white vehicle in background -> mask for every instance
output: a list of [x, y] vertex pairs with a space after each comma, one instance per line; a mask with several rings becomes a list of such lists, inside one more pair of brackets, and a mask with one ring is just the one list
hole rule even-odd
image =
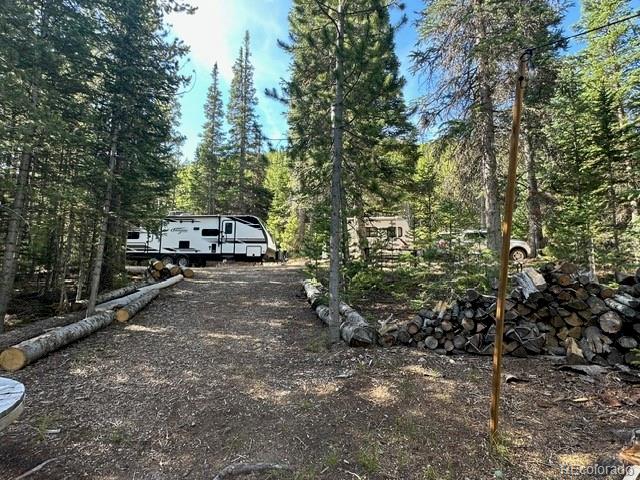
[[157, 235], [142, 228], [135, 228], [128, 231], [126, 255], [129, 260], [144, 260], [156, 257], [166, 263], [173, 263], [185, 267], [191, 265], [205, 265], [208, 260], [233, 259], [237, 260], [260, 261], [275, 258], [276, 245], [266, 228], [258, 217], [250, 215], [193, 215], [179, 213], [168, 216], [161, 223], [161, 232]]
[[[484, 229], [471, 229], [462, 231], [456, 238], [461, 244], [472, 246], [476, 246], [479, 248], [487, 248], [487, 231]], [[514, 239], [512, 238], [510, 242], [510, 259], [517, 262], [520, 262], [528, 258], [532, 257], [532, 251], [531, 247], [526, 241]], [[450, 243], [446, 240], [443, 239], [439, 240], [437, 245], [439, 249], [446, 249]]]
[[[366, 235], [367, 244], [370, 249], [385, 256], [396, 256], [402, 253], [412, 253], [414, 249], [409, 223], [407, 219], [397, 216], [377, 216], [363, 218], [364, 223], [361, 227], [361, 231]], [[360, 256], [358, 224], [357, 219], [353, 218], [347, 218], [347, 224], [350, 254], [356, 258]]]

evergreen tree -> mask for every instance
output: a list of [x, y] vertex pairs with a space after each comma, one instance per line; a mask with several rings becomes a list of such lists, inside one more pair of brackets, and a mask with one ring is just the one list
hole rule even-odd
[[[377, 198], [382, 205], [385, 199], [397, 199], [393, 185], [400, 187], [399, 178], [413, 168], [401, 169], [414, 158], [402, 149], [412, 149], [412, 129], [408, 122], [402, 94], [403, 79], [399, 74], [393, 43], [394, 29], [389, 20], [389, 5], [374, 0], [348, 1], [341, 0], [327, 4], [313, 0], [296, 0], [290, 13], [290, 42], [281, 44], [292, 56], [291, 80], [284, 85], [290, 106], [289, 115], [291, 150], [300, 186], [310, 210], [307, 215], [313, 222], [306, 237], [314, 239], [311, 248], [314, 252], [330, 236], [330, 305], [334, 327], [337, 323], [337, 305], [340, 293], [340, 265], [347, 259], [346, 238], [343, 234], [347, 213], [353, 212], [360, 218], [365, 215], [365, 196]], [[328, 197], [326, 185], [331, 183], [331, 192]], [[336, 336], [336, 329], [332, 328], [333, 340]]]
[[511, 95], [511, 77], [524, 48], [545, 39], [554, 39], [557, 34], [554, 29], [558, 22], [557, 13], [548, 0], [539, 0], [528, 2], [489, 2], [482, 0], [467, 2], [450, 2], [443, 0], [428, 0], [418, 22], [419, 36], [418, 50], [413, 53], [414, 70], [425, 75], [431, 88], [421, 101], [420, 109], [423, 125], [430, 126], [435, 122], [455, 120], [453, 127], [460, 133], [459, 142], [463, 144], [459, 157], [470, 171], [470, 175], [481, 188], [483, 205], [480, 217], [488, 232], [488, 246], [497, 252], [500, 246], [499, 163], [497, 145], [499, 133], [497, 113]]
[[167, 41], [163, 23], [164, 14], [172, 10], [187, 10], [187, 6], [173, 0], [119, 0], [112, 2], [97, 0], [64, 0], [33, 2], [19, 0], [4, 3], [0, 15], [0, 145], [3, 157], [0, 170], [1, 185], [0, 232], [4, 241], [0, 243], [4, 259], [0, 281], [0, 325], [9, 302], [16, 271], [20, 271], [28, 281], [39, 268], [48, 272], [42, 289], [45, 295], [57, 293], [61, 309], [67, 301], [65, 281], [71, 265], [77, 267], [79, 275], [75, 300], [84, 295], [93, 264], [91, 298], [102, 288], [108, 287], [123, 269], [127, 223], [139, 224], [151, 217], [157, 217], [166, 204], [162, 199], [174, 176], [174, 157], [179, 139], [175, 132], [175, 94], [184, 79], [178, 75], [178, 60], [185, 50], [178, 41]]
[[215, 62], [212, 72], [210, 85], [205, 106], [205, 113], [206, 121], [201, 141], [196, 152], [195, 169], [197, 173], [194, 178], [196, 183], [191, 185], [191, 191], [194, 213], [214, 214], [218, 211], [226, 211], [229, 207], [228, 189], [232, 179], [228, 178], [228, 173], [221, 168], [224, 162], [224, 146], [225, 142], [223, 101], [219, 83], [218, 66]]
[[236, 163], [237, 180], [234, 191], [235, 197], [232, 204], [233, 208], [240, 212], [260, 213], [265, 211], [268, 204], [261, 194], [266, 164], [262, 149], [262, 140], [263, 136], [256, 112], [257, 100], [253, 77], [254, 68], [251, 63], [250, 40], [249, 32], [247, 31], [237, 59], [233, 66], [233, 76], [230, 88], [227, 120], [230, 128], [229, 133], [229, 154]]
[[298, 218], [296, 213], [295, 204], [293, 200], [294, 192], [293, 178], [288, 159], [283, 150], [269, 152], [267, 156], [269, 163], [266, 171], [265, 186], [269, 192], [271, 199], [267, 220], [267, 228], [272, 234], [279, 248], [290, 252], [296, 248], [295, 241], [296, 232], [298, 227], [297, 222]]

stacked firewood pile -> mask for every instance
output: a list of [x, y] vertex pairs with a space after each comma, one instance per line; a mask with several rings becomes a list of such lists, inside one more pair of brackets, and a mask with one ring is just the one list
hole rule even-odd
[[[617, 274], [616, 279], [620, 286], [618, 291], [601, 284], [595, 276], [587, 272], [581, 272], [574, 264], [566, 263], [558, 266], [548, 265], [538, 270], [527, 268], [513, 277], [515, 287], [506, 300], [504, 353], [522, 357], [543, 353], [566, 356], [569, 363], [597, 363], [602, 365], [623, 363], [632, 364], [640, 359], [636, 350], [640, 343], [640, 269], [635, 275]], [[481, 294], [475, 290], [468, 290], [465, 295], [448, 302], [440, 302], [431, 309], [422, 310], [410, 321], [402, 325], [383, 323], [379, 330], [382, 345], [404, 344], [446, 353], [464, 351], [479, 354], [492, 355], [495, 338], [496, 297]]]
[[181, 274], [186, 278], [193, 278], [194, 272], [189, 268], [183, 267], [169, 263], [166, 264], [159, 260], [155, 259], [150, 259], [147, 267], [141, 266], [127, 266], [126, 269], [129, 273], [138, 274], [144, 274], [148, 277], [154, 280], [163, 280]]

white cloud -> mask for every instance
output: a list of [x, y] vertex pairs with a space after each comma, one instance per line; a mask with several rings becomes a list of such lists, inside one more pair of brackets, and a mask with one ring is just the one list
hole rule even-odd
[[[287, 33], [286, 24], [280, 24], [275, 16], [268, 13], [270, 8], [277, 8], [274, 2], [267, 0], [191, 0], [190, 4], [198, 9], [195, 14], [173, 13], [168, 17], [168, 22], [176, 36], [184, 41], [191, 49], [190, 56], [193, 62], [209, 69], [217, 62], [224, 80], [230, 81], [232, 76], [232, 66], [238, 54], [245, 31], [249, 30], [252, 37], [253, 60], [257, 70], [263, 58], [267, 65], [275, 49], [276, 39], [285, 37]], [[261, 73], [271, 76], [273, 72], [270, 68]], [[283, 6], [281, 1], [277, 7]], [[277, 79], [279, 75], [273, 75]]]
[[278, 87], [280, 78], [287, 75], [289, 58], [277, 45], [277, 39], [286, 39], [288, 26], [287, 17], [291, 2], [284, 0], [190, 0], [190, 4], [198, 8], [194, 15], [172, 13], [167, 19], [172, 33], [190, 47], [189, 62], [183, 66], [183, 73], [188, 75], [196, 72], [191, 87], [180, 99], [182, 114], [180, 131], [187, 137], [182, 151], [187, 158], [193, 157], [204, 120], [204, 104], [206, 100], [206, 91], [210, 82], [209, 72], [217, 61], [221, 75], [221, 84], [225, 106], [228, 99], [228, 90], [232, 77], [232, 69], [244, 37], [245, 31], [249, 30], [251, 37], [252, 63], [255, 69], [254, 80], [259, 102], [258, 111], [265, 134], [272, 138], [282, 137], [286, 132], [286, 121], [282, 114], [284, 108], [276, 101], [264, 97], [264, 88]]

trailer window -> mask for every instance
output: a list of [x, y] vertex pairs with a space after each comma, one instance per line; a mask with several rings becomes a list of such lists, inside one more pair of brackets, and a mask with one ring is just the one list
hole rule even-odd
[[217, 237], [219, 234], [219, 229], [203, 229], [202, 232], [202, 236], [207, 237]]
[[131, 240], [134, 239], [139, 239], [140, 237], [140, 232], [134, 231], [130, 231], [128, 232], [127, 233], [127, 239]]
[[398, 235], [396, 236], [401, 237], [403, 236], [403, 231], [402, 227], [398, 227]]
[[178, 248], [181, 249], [186, 249], [190, 248], [190, 241], [179, 241], [179, 245]]
[[227, 234], [232, 234], [233, 232], [233, 223], [229, 222], [228, 222], [224, 224], [224, 233]]
[[387, 228], [387, 238], [396, 238], [396, 227], [395, 227], [392, 226]]

